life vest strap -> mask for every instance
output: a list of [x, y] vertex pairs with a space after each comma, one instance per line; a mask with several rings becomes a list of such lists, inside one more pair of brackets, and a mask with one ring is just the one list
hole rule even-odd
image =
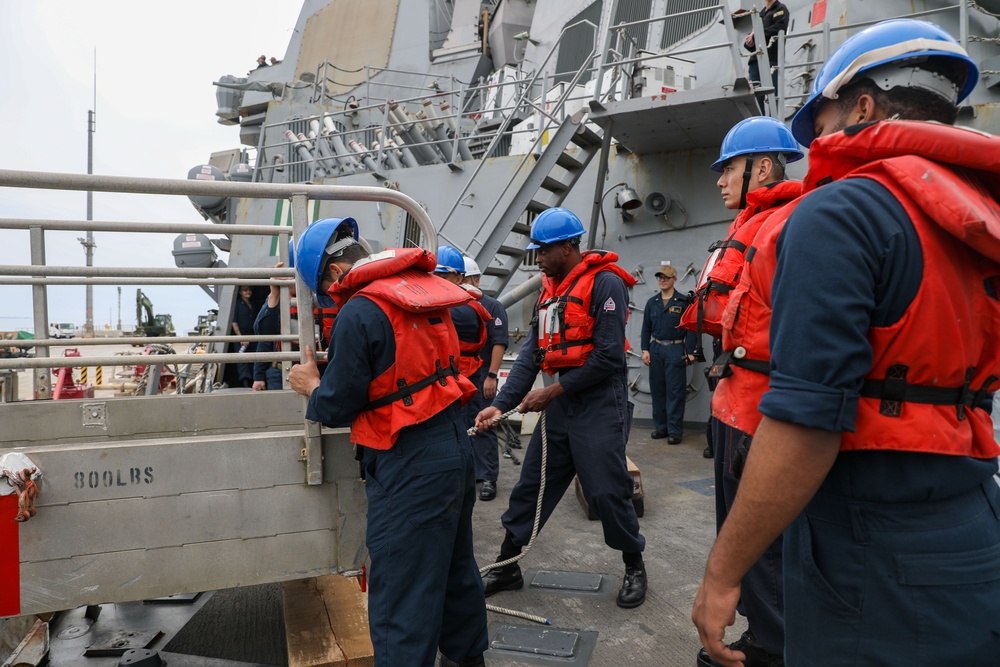
[[404, 378], [397, 381], [398, 390], [366, 404], [361, 410], [374, 410], [390, 404], [401, 399], [406, 407], [413, 404], [412, 395], [438, 381], [443, 386], [447, 386], [447, 377], [459, 377], [459, 370], [455, 361], [454, 357], [449, 357], [449, 366], [442, 366], [440, 359], [435, 361], [436, 371], [426, 377], [411, 384], [407, 383]]
[[909, 366], [901, 364], [890, 366], [884, 380], [865, 379], [859, 392], [862, 397], [880, 399], [879, 412], [885, 417], [901, 417], [902, 404], [906, 402], [936, 405], [955, 405], [959, 421], [965, 419], [966, 409], [980, 407], [988, 395], [988, 387], [997, 381], [998, 376], [989, 376], [978, 389], [971, 389], [971, 380], [975, 372], [975, 367], [968, 367], [962, 387], [945, 387], [911, 384], [906, 381]]
[[758, 373], [766, 375], [770, 375], [770, 361], [754, 359], [744, 357], [738, 358], [734, 356], [734, 351], [729, 351], [721, 354], [714, 360], [712, 366], [709, 368], [708, 377], [714, 379], [722, 379], [732, 375], [732, 371], [731, 366], [735, 366]]

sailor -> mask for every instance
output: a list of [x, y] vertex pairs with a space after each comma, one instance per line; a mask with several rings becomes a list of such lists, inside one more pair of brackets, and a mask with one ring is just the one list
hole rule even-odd
[[749, 286], [739, 317], [770, 323], [770, 387], [758, 406], [762, 414], [736, 498], [711, 552], [692, 615], [705, 648], [719, 664], [734, 665], [745, 656], [723, 645], [725, 626], [733, 622], [742, 577], [784, 530], [785, 660], [789, 665], [993, 665], [1000, 654], [1000, 488], [994, 481], [999, 450], [985, 403], [1000, 383], [1000, 305], [1000, 138], [953, 126], [959, 104], [979, 80], [978, 68], [952, 36], [930, 23], [905, 18], [877, 23], [848, 38], [819, 71], [811, 95], [792, 121], [793, 136], [810, 150], [803, 197], [773, 215], [755, 239], [756, 254], [743, 272]]
[[[465, 258], [456, 248], [446, 245], [438, 248], [437, 261], [434, 274], [466, 290], [472, 298], [469, 303], [451, 308], [451, 316], [458, 336], [460, 353], [459, 369], [462, 374], [473, 382], [477, 389], [476, 393], [462, 408], [463, 425], [471, 426], [480, 410], [485, 406], [482, 393], [488, 367], [484, 363], [483, 355], [489, 346], [489, 333], [492, 323], [492, 317], [481, 302], [482, 292], [470, 284], [464, 284], [465, 268]], [[479, 498], [490, 500], [495, 496], [495, 476], [492, 491], [484, 481]], [[479, 474], [479, 454], [475, 454], [477, 483], [483, 479]]]
[[[490, 315], [491, 321], [486, 325], [489, 333], [487, 345], [482, 352], [483, 363], [482, 382], [475, 382], [480, 391], [482, 400], [491, 403], [497, 394], [498, 376], [508, 339], [508, 318], [506, 310], [500, 302], [479, 290], [479, 301]], [[485, 501], [491, 501], [496, 497], [499, 468], [499, 445], [496, 430], [490, 429], [472, 437], [473, 448], [475, 452], [477, 481], [483, 482], [478, 499]], [[464, 257], [465, 275], [463, 286], [469, 285], [478, 291], [481, 278], [481, 272], [477, 263], [469, 257]], [[481, 407], [486, 407], [484, 401]]]
[[[280, 301], [280, 286], [271, 284], [268, 296], [257, 315], [253, 328], [255, 335], [278, 335], [281, 330], [279, 305]], [[281, 362], [254, 362], [252, 390], [281, 390], [283, 387]], [[336, 308], [314, 308], [314, 318], [318, 325], [320, 349], [326, 349], [329, 343], [331, 330], [336, 314]], [[350, 236], [357, 240], [359, 235], [357, 222], [352, 218], [329, 218], [322, 220], [335, 226], [338, 240]], [[262, 353], [282, 350], [282, 343], [278, 341], [265, 341], [257, 344], [256, 351]], [[297, 308], [293, 306], [290, 310], [292, 333], [298, 333]], [[288, 240], [288, 255], [291, 269], [295, 264], [294, 241]], [[290, 296], [295, 298], [295, 287], [293, 282], [290, 287]], [[293, 351], [298, 351], [298, 344], [293, 342], [288, 347]], [[278, 262], [274, 268], [282, 267], [284, 263]], [[324, 368], [326, 364], [320, 363], [320, 369]]]
[[686, 367], [695, 361], [696, 336], [694, 332], [681, 330], [679, 326], [687, 304], [687, 298], [675, 290], [677, 269], [664, 260], [655, 272], [658, 291], [650, 297], [645, 305], [641, 334], [642, 362], [649, 367], [649, 382], [653, 413], [654, 429], [650, 437], [654, 439], [667, 438], [667, 442], [672, 445], [681, 444], [687, 382]]
[[[475, 423], [480, 430], [491, 427], [495, 418], [517, 406], [522, 413], [545, 410], [547, 450], [546, 486], [541, 505], [540, 529], [546, 521], [577, 474], [588, 504], [602, 522], [607, 546], [622, 552], [626, 572], [616, 602], [622, 608], [638, 607], [645, 600], [647, 585], [642, 555], [645, 544], [631, 500], [634, 482], [627, 469], [625, 453], [630, 415], [626, 381], [625, 328], [629, 288], [637, 281], [615, 263], [617, 254], [605, 251], [581, 251], [579, 245], [585, 229], [577, 216], [564, 208], [552, 208], [542, 212], [532, 224], [530, 249], [536, 250], [538, 264], [544, 276], [542, 290], [528, 336], [505, 383], [492, 405], [480, 412]], [[542, 420], [534, 430], [522, 467], [520, 479], [511, 492], [508, 509], [501, 519], [506, 532], [497, 563], [515, 556], [528, 544], [532, 531], [540, 485]], [[523, 587], [521, 568], [515, 563], [490, 570], [484, 577], [485, 595]], [[530, 390], [540, 369], [557, 380], [542, 389]]]
[[[720, 175], [717, 182], [726, 208], [740, 211], [723, 240], [713, 244], [695, 296], [696, 302], [687, 307], [682, 325], [722, 339], [721, 352], [713, 363], [708, 379], [718, 382], [714, 390], [710, 425], [714, 449], [717, 528], [721, 527], [734, 500], [750, 441], [761, 419], [756, 405], [767, 386], [767, 375], [744, 366], [744, 358], [733, 355], [737, 347], [767, 350], [766, 329], [747, 330], [736, 314], [746, 287], [740, 284], [745, 259], [753, 247], [754, 237], [768, 218], [783, 205], [801, 195], [800, 181], [785, 180], [785, 165], [804, 156], [791, 132], [781, 121], [768, 117], [754, 117], [738, 122], [723, 139], [718, 160], [709, 167]], [[745, 667], [781, 665], [784, 645], [784, 608], [781, 577], [782, 568], [781, 539], [775, 541], [742, 579], [739, 612], [747, 618], [749, 627], [733, 646], [746, 654]], [[700, 666], [715, 665], [702, 648], [697, 658]], [[750, 342], [743, 338], [757, 335], [762, 339]], [[727, 316], [722, 313], [728, 308], [733, 311]]]
[[418, 248], [389, 250], [369, 256], [351, 236], [335, 241], [337, 225], [331, 220], [312, 223], [297, 243], [296, 270], [322, 307], [340, 306], [328, 354], [330, 371], [320, 376], [311, 350], [305, 350], [305, 361], [292, 369], [288, 380], [295, 391], [309, 398], [306, 417], [332, 427], [350, 425], [352, 442], [363, 445], [368, 515], [366, 541], [370, 558], [369, 622], [376, 667], [407, 665], [432, 666], [439, 647], [445, 664], [482, 665], [487, 643], [486, 613], [481, 580], [473, 553], [472, 514], [475, 498], [474, 465], [469, 440], [461, 420], [461, 404], [475, 393], [475, 386], [458, 372], [458, 341], [448, 308], [469, 302], [468, 292], [428, 274], [438, 264], [433, 254]]
[[[778, 0], [765, 0], [763, 9], [760, 13], [764, 35], [767, 42], [764, 46], [767, 50], [769, 63], [771, 68], [770, 79], [773, 87], [777, 89], [778, 39], [778, 33], [788, 30], [790, 17], [786, 6]], [[761, 76], [756, 52], [757, 48], [754, 35], [751, 31], [744, 40], [744, 49], [755, 53], [750, 56], [748, 63], [748, 72], [751, 85], [755, 87], [761, 87]], [[766, 115], [765, 95], [758, 95], [757, 99], [762, 115]]]

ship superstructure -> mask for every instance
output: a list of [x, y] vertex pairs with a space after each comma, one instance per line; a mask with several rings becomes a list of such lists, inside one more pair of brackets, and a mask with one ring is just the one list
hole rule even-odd
[[[305, 0], [283, 60], [243, 77], [223, 76], [217, 81], [218, 122], [232, 126], [240, 142], [192, 169], [187, 181], [0, 172], [2, 186], [187, 195], [208, 223], [128, 223], [2, 220], [0, 227], [31, 230], [31, 265], [0, 268], [1, 283], [33, 285], [36, 331], [47, 330], [46, 286], [78, 281], [201, 286], [219, 302], [213, 357], [175, 354], [170, 361], [188, 368], [243, 361], [223, 348], [247, 337], [227, 336], [238, 285], [287, 285], [288, 240], [319, 218], [353, 216], [371, 249], [449, 243], [465, 251], [484, 270], [483, 286], [508, 306], [513, 353], [525, 337], [540, 277], [526, 236], [535, 215], [552, 206], [570, 207], [589, 225], [585, 247], [613, 249], [636, 279], [627, 334], [637, 350], [644, 300], [655, 291], [653, 274], [664, 259], [678, 268], [678, 290], [692, 290], [710, 245], [723, 234], [734, 216], [723, 205], [710, 166], [729, 127], [759, 111], [757, 95], [766, 95], [766, 112], [787, 122], [804, 99], [823, 61], [847, 36], [879, 20], [906, 15], [933, 21], [958, 37], [981, 68], [981, 80], [960, 113], [959, 123], [996, 134], [1000, 127], [1000, 1], [788, 0], [792, 20], [773, 64], [760, 50], [761, 69], [776, 68], [779, 84], [752, 89], [746, 75], [745, 34], [764, 44], [758, 7], [747, 0]], [[364, 502], [346, 432], [304, 422], [301, 401], [290, 392], [228, 393], [209, 381], [197, 384], [206, 396], [150, 396], [125, 400], [0, 402], [11, 468], [41, 470], [38, 515], [18, 528], [18, 559], [0, 558], [1, 616], [82, 607], [65, 633], [94, 626], [90, 605], [338, 573], [356, 574], [364, 562]], [[603, 665], [633, 656], [633, 664], [688, 664], [698, 641], [685, 615], [715, 523], [705, 497], [711, 495], [711, 472], [677, 472], [684, 455], [656, 460], [656, 480], [685, 475], [685, 481], [659, 487], [672, 511], [643, 516], [644, 531], [659, 532], [657, 571], [667, 573], [680, 553], [698, 561], [678, 583], [666, 575], [657, 583], [670, 603], [647, 603], [658, 631], [633, 623], [621, 631], [636, 643], [634, 653], [589, 648]], [[174, 244], [178, 269], [46, 266], [43, 232], [62, 229], [182, 234]], [[46, 359], [52, 340], [39, 338], [37, 359], [1, 360], [0, 371], [33, 368], [36, 398], [51, 397], [51, 368], [75, 366], [76, 360]], [[606, 567], [578, 531], [547, 556], [567, 569]], [[704, 424], [710, 403], [701, 363], [689, 369], [687, 422]], [[652, 417], [645, 370], [635, 352], [627, 358], [636, 419]], [[283, 289], [281, 341], [313, 344], [309, 328], [291, 333], [288, 289]], [[264, 357], [288, 368], [298, 354], [287, 351]], [[308, 321], [312, 298], [299, 292], [300, 321]], [[0, 478], [0, 507], [13, 504], [4, 481]], [[677, 527], [686, 510], [696, 527]], [[191, 343], [182, 336], [157, 339], [165, 343]], [[0, 556], [9, 555], [10, 541], [0, 540]]]
[[[435, 223], [440, 241], [461, 248], [484, 269], [483, 287], [510, 305], [513, 351], [530, 319], [538, 272], [525, 245], [533, 216], [552, 205], [570, 208], [591, 224], [586, 246], [614, 250], [637, 279], [628, 334], [637, 349], [644, 301], [656, 289], [650, 268], [667, 258], [679, 271], [678, 290], [692, 290], [709, 245], [724, 232], [733, 215], [723, 207], [708, 165], [716, 159], [721, 138], [738, 120], [760, 113], [754, 93], [767, 93], [767, 112], [787, 122], [804, 100], [825, 57], [855, 31], [887, 17], [908, 16], [934, 21], [957, 36], [983, 70], [981, 82], [964, 108], [959, 122], [987, 131], [1000, 129], [994, 113], [1000, 96], [997, 2], [787, 1], [791, 16], [788, 33], [780, 36], [778, 63], [768, 63], [766, 50], [760, 49], [761, 69], [776, 67], [779, 85], [751, 91], [745, 73], [750, 52], [742, 48], [743, 36], [763, 30], [755, 3], [705, 0], [502, 1], [312, 0], [305, 2], [282, 63], [218, 81], [219, 123], [238, 125], [243, 149], [213, 155], [217, 179], [229, 172], [261, 182], [375, 185], [396, 189], [417, 199]], [[330, 202], [312, 208], [310, 218], [350, 215], [360, 221], [362, 234], [377, 248], [420, 244], [415, 224], [402, 213], [379, 205]], [[286, 221], [282, 202], [229, 200], [211, 214], [218, 222]], [[268, 266], [279, 259], [276, 245], [242, 238], [233, 243], [231, 266]], [[689, 374], [687, 421], [707, 419], [709, 398], [700, 364]], [[651, 417], [644, 368], [635, 354], [628, 359], [637, 419]], [[232, 294], [222, 293], [219, 321], [227, 321]]]

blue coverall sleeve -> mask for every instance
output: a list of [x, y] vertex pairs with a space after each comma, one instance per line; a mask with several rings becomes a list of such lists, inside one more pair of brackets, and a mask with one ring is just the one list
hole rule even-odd
[[340, 312], [331, 334], [330, 357], [326, 372], [322, 373], [321, 384], [309, 396], [306, 417], [330, 427], [349, 426], [367, 402], [368, 388], [373, 379], [389, 368], [395, 359], [394, 339], [388, 319], [378, 306], [363, 297], [355, 297], [346, 304]]
[[614, 373], [621, 373], [625, 366], [625, 330], [628, 305], [628, 292], [623, 280], [610, 272], [599, 272], [595, 278], [591, 300], [591, 314], [595, 319], [593, 335], [594, 347], [582, 366], [567, 372], [560, 373], [559, 381], [566, 393], [570, 394], [575, 393], [606, 380]]
[[643, 320], [641, 330], [641, 341], [640, 346], [642, 351], [648, 351], [650, 347], [652, 327], [652, 318], [651, 305], [652, 301], [650, 298], [644, 307], [643, 316]]
[[759, 410], [769, 418], [833, 432], [854, 431], [861, 384], [874, 359], [867, 333], [871, 327], [887, 326], [898, 321], [912, 301], [921, 280], [922, 256], [916, 234], [901, 205], [880, 185], [868, 179], [854, 178], [832, 183], [803, 199], [789, 218], [777, 240], [777, 263], [771, 294], [774, 315], [770, 327], [771, 357], [770, 389], [762, 398]]
[[269, 307], [266, 300], [257, 315], [253, 328], [256, 335], [274, 335], [280, 333], [280, 308], [277, 307], [273, 308]]
[[[271, 367], [271, 362], [267, 361], [261, 361], [253, 363], [253, 381], [266, 381], [266, 370]], [[256, 353], [269, 353], [274, 351], [274, 343], [270, 341], [266, 341], [257, 343]], [[257, 327], [255, 323], [255, 333], [257, 333]], [[258, 335], [267, 335], [263, 334], [258, 333]]]
[[536, 323], [529, 327], [528, 335], [521, 348], [510, 372], [498, 395], [494, 398], [492, 406], [498, 408], [502, 412], [506, 412], [518, 405], [531, 388], [540, 369], [535, 361], [538, 340]]

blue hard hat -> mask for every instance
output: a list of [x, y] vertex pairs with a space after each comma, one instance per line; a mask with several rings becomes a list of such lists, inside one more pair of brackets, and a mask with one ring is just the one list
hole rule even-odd
[[321, 273], [328, 263], [328, 258], [341, 252], [347, 247], [356, 243], [357, 223], [351, 218], [328, 218], [312, 223], [299, 238], [295, 255], [294, 265], [300, 277], [305, 284], [316, 296], [317, 301], [321, 307], [330, 308], [336, 305], [327, 294], [321, 294], [317, 291], [321, 281]]
[[542, 246], [572, 239], [582, 236], [585, 232], [582, 222], [574, 213], [566, 209], [556, 207], [547, 209], [538, 215], [532, 224], [530, 237], [532, 242], [527, 245], [527, 249], [536, 249]]
[[455, 248], [449, 245], [445, 245], [438, 248], [437, 257], [437, 263], [434, 273], [452, 273], [465, 274], [465, 263], [462, 253]]
[[721, 173], [725, 162], [735, 156], [767, 153], [779, 153], [785, 155], [789, 163], [801, 159], [803, 154], [791, 132], [780, 120], [766, 116], [756, 116], [742, 120], [730, 129], [721, 146], [719, 159], [710, 166], [712, 170]]
[[289, 268], [295, 268], [295, 256], [294, 239], [290, 238], [288, 242], [288, 248]]
[[[912, 19], [891, 19], [871, 26], [851, 36], [832, 54], [820, 70], [813, 84], [810, 98], [792, 120], [792, 133], [802, 145], [808, 146], [815, 137], [815, 115], [822, 103], [829, 99], [835, 99], [839, 90], [859, 78], [860, 74], [889, 63], [912, 60], [916, 69], [925, 58], [950, 59], [963, 66], [966, 75], [963, 81], [954, 81], [956, 95], [955, 104], [965, 99], [972, 91], [979, 79], [979, 70], [975, 63], [952, 35], [929, 22]], [[937, 85], [922, 86], [916, 81], [909, 86], [924, 88], [943, 94]], [[901, 68], [909, 63], [900, 63]]]

